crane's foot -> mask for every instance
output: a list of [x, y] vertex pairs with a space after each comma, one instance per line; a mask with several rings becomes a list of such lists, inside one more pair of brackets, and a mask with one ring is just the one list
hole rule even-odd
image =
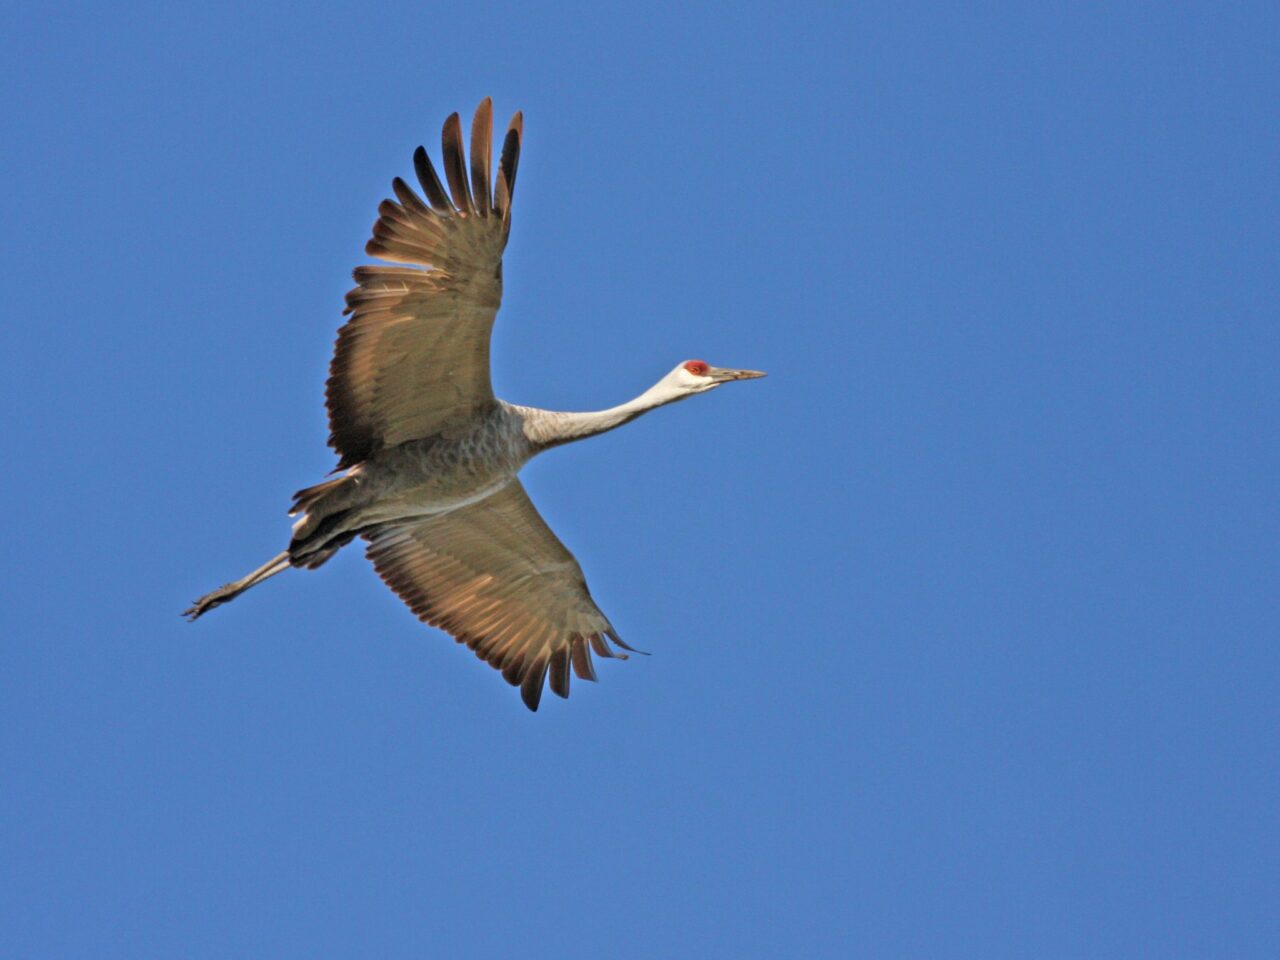
[[225, 585], [201, 597], [189, 608], [181, 614], [189, 621], [194, 621], [210, 610], [235, 598], [245, 588], [238, 582]]
[[182, 614], [193, 622], [209, 610], [233, 599], [251, 587], [289, 568], [290, 564], [289, 552], [285, 550], [246, 576], [223, 586], [200, 598]]

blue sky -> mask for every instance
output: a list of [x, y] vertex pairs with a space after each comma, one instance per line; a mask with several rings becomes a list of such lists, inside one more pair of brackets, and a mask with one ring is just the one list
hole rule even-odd
[[[21, 957], [555, 956], [560, 957], [1275, 957], [1280, 949], [1278, 414], [1279, 18], [1273, 5], [855, 5], [399, 4], [317, 7], [259, 4], [52, 4], [11, 14], [5, 39], [1, 219], [5, 257], [5, 641], [0, 647], [0, 942]], [[523, 479], [625, 639], [650, 651], [531, 716], [494, 672], [407, 612], [351, 548], [317, 573], [291, 572], [192, 626], [177, 617], [191, 599], [282, 549], [289, 493], [330, 470], [321, 390], [340, 308], [379, 201], [451, 110], [469, 111], [487, 94], [501, 120], [524, 109], [527, 133], [493, 360], [498, 393], [518, 403], [586, 410], [626, 400], [685, 357], [769, 370], [769, 380], [732, 386], [533, 462]]]

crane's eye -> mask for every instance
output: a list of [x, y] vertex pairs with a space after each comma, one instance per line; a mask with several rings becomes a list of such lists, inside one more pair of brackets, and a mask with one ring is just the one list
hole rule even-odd
[[696, 376], [705, 376], [709, 368], [708, 364], [702, 361], [689, 361], [684, 366], [687, 371]]

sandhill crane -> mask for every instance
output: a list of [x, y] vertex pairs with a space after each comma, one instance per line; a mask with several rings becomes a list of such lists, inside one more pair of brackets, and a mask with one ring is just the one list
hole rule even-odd
[[297, 517], [288, 548], [254, 571], [200, 598], [185, 614], [192, 620], [290, 567], [316, 569], [357, 536], [368, 541], [367, 554], [383, 581], [425, 622], [446, 631], [520, 687], [524, 704], [536, 711], [548, 673], [553, 693], [568, 697], [571, 670], [583, 679], [596, 679], [591, 654], [626, 659], [609, 644], [631, 651], [591, 598], [579, 563], [543, 521], [516, 476], [525, 463], [543, 450], [611, 430], [655, 408], [737, 381], [765, 376], [757, 371], [713, 367], [702, 360], [683, 361], [637, 398], [598, 412], [553, 412], [497, 400], [490, 385], [489, 338], [502, 293], [502, 256], [510, 229], [511, 205], [522, 136], [522, 114], [515, 113], [504, 140], [491, 195], [492, 102], [487, 98], [477, 107], [471, 128], [469, 180], [458, 113], [451, 115], [443, 126], [443, 161], [448, 194], [422, 146], [413, 154], [414, 167], [426, 201], [398, 176], [392, 184], [396, 200], [383, 200], [366, 251], [370, 256], [406, 266], [367, 265], [356, 268], [326, 387], [331, 444], [342, 475], [295, 493], [290, 515]]

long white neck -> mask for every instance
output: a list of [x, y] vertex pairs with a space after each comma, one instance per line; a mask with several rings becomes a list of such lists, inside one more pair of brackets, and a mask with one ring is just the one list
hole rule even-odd
[[558, 412], [526, 407], [524, 431], [528, 439], [541, 446], [557, 445], [604, 433], [630, 421], [648, 411], [691, 395], [686, 391], [675, 387], [665, 378], [630, 401], [604, 410], [589, 412]]

